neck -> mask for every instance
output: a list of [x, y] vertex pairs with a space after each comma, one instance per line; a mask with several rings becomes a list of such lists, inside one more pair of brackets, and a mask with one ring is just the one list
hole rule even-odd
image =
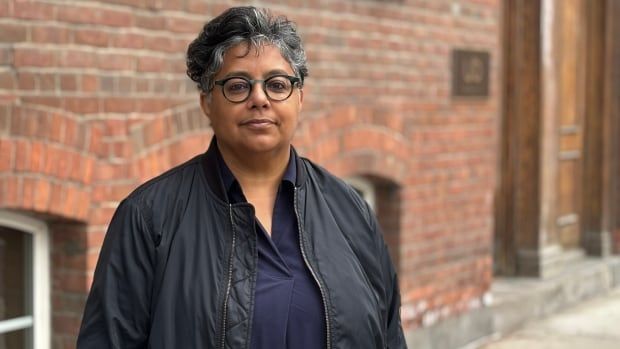
[[241, 152], [236, 152], [222, 146], [218, 143], [219, 150], [225, 162], [245, 192], [246, 188], [251, 188], [276, 189], [281, 181], [289, 161], [290, 155], [290, 146], [280, 150], [258, 154], [249, 154]]

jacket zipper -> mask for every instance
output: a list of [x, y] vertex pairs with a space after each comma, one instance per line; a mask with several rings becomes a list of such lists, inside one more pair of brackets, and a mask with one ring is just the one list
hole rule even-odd
[[232, 235], [231, 252], [229, 259], [228, 272], [228, 278], [226, 291], [224, 300], [223, 311], [223, 316], [221, 334], [221, 348], [224, 349], [225, 347], [226, 328], [227, 320], [227, 310], [228, 300], [230, 293], [232, 282], [232, 273], [234, 253], [236, 241], [236, 232], [234, 226], [232, 214], [232, 206], [233, 205], [229, 204], [229, 216], [231, 224]]
[[300, 248], [304, 261], [319, 288], [321, 295], [322, 301], [324, 306], [326, 326], [326, 348], [331, 349], [331, 340], [330, 325], [330, 321], [326, 299], [325, 292], [322, 285], [319, 281], [315, 272], [309, 262], [307, 258], [304, 246], [302, 234], [302, 227], [300, 221], [300, 217], [298, 211], [298, 201], [297, 194], [298, 188], [296, 185], [294, 188], [294, 208], [297, 221], [299, 238]]

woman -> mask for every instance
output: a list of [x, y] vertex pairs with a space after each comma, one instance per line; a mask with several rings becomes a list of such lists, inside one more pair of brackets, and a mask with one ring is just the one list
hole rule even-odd
[[208, 23], [188, 49], [188, 74], [198, 85], [202, 110], [211, 123], [215, 135], [207, 152], [142, 185], [121, 203], [111, 222], [100, 256], [78, 339], [78, 348], [406, 348], [399, 317], [400, 303], [396, 275], [374, 216], [366, 203], [346, 184], [308, 160], [297, 155], [291, 144], [303, 102], [303, 85], [307, 72], [305, 53], [293, 23], [282, 17], [273, 17], [268, 11], [249, 7], [230, 8]]

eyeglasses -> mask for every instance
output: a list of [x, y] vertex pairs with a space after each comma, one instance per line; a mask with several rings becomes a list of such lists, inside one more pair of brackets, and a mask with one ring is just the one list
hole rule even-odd
[[227, 100], [233, 103], [240, 103], [246, 101], [252, 92], [252, 88], [255, 83], [262, 83], [262, 87], [264, 92], [269, 99], [275, 101], [284, 101], [290, 97], [294, 88], [300, 83], [301, 79], [297, 77], [285, 75], [275, 75], [263, 80], [253, 80], [242, 77], [231, 77], [221, 80], [215, 81], [214, 84], [222, 87], [222, 93]]

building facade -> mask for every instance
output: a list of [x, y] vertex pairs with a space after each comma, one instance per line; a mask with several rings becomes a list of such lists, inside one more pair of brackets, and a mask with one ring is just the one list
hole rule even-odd
[[308, 54], [310, 75], [305, 86], [304, 112], [294, 143], [299, 152], [351, 182], [374, 206], [399, 273], [402, 298], [402, 321], [411, 342], [420, 331], [489, 306], [493, 275], [551, 277], [565, 262], [589, 255], [603, 257], [620, 252], [620, 121], [620, 2], [575, 0], [330, 0], [257, 1], [209, 0], [100, 0], [96, 1], [10, 0], [0, 1], [0, 348], [74, 348], [82, 312], [106, 228], [118, 203], [139, 184], [205, 150], [213, 133], [199, 107], [197, 89], [185, 75], [185, 49], [205, 22], [229, 6], [249, 3], [270, 8], [297, 22]]

